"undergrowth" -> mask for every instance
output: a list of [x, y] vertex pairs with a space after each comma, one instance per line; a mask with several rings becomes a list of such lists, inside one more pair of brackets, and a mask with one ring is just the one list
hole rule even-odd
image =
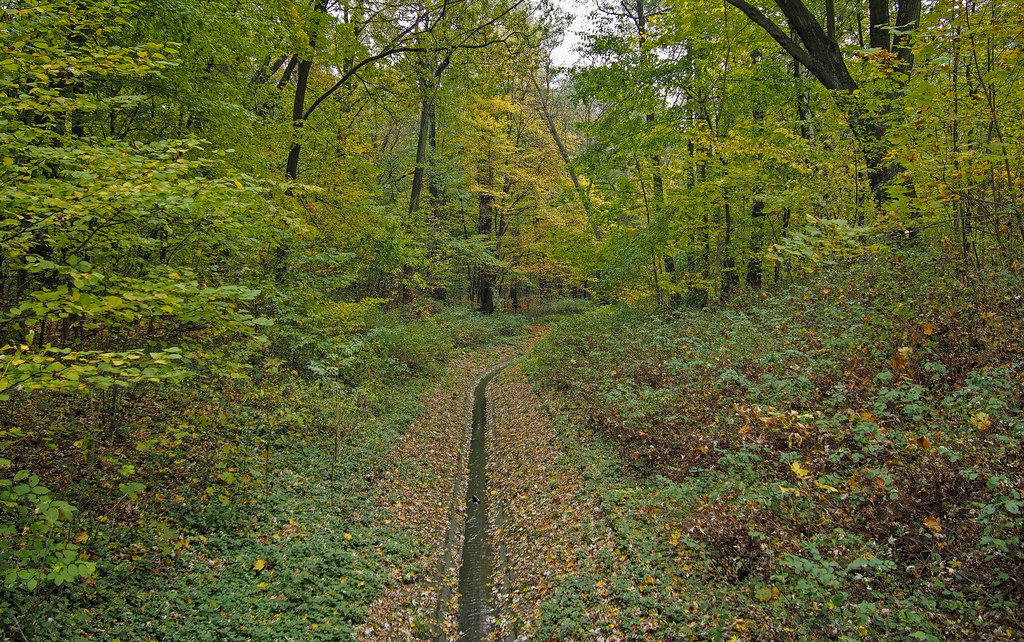
[[[616, 308], [598, 309], [555, 326], [531, 366], [534, 380], [561, 393], [577, 430], [591, 431], [617, 445], [615, 463], [605, 457], [591, 491], [600, 493], [619, 548], [595, 570], [570, 579], [546, 605], [545, 637], [566, 639], [618, 631], [629, 638], [884, 639], [988, 638], [1018, 634], [1024, 586], [1022, 438], [1024, 300], [1019, 273], [978, 275], [947, 270], [919, 254], [897, 253], [834, 269], [772, 296], [746, 295], [724, 308], [653, 316]], [[617, 614], [606, 625], [586, 613], [610, 599]]]
[[502, 314], [487, 318], [452, 308], [368, 314], [363, 330], [303, 348], [250, 355], [246, 378], [197, 377], [184, 386], [136, 385], [91, 393], [16, 394], [0, 416], [0, 521], [7, 529], [0, 542], [0, 640], [218, 640], [345, 639], [367, 615], [367, 607], [389, 579], [385, 569], [400, 569], [402, 578], [424, 574], [417, 545], [398, 527], [376, 514], [389, 485], [381, 476], [404, 427], [421, 411], [417, 400], [427, 376], [438, 374], [454, 352], [509, 340], [523, 329], [523, 321]]

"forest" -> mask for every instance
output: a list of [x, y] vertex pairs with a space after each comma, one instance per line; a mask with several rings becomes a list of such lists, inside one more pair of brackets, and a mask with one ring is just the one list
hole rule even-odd
[[[1020, 639], [1024, 630], [1024, 58], [1024, 0], [2, 0], [0, 29], [0, 640], [869, 640]], [[474, 385], [486, 395], [487, 619], [478, 636], [460, 625], [458, 575]]]

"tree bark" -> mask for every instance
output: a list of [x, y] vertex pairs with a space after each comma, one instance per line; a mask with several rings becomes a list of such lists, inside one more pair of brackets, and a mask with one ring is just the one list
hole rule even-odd
[[869, 0], [869, 47], [887, 51], [890, 49], [891, 41], [889, 0]]
[[[296, 180], [298, 176], [298, 165], [301, 152], [301, 137], [305, 119], [305, 101], [312, 64], [312, 55], [316, 48], [316, 29], [311, 27], [310, 32], [309, 46], [310, 56], [298, 62], [297, 70], [296, 91], [293, 101], [292, 123], [293, 131], [293, 136], [286, 165], [285, 177], [290, 180]], [[314, 8], [316, 12], [323, 16], [327, 16], [327, 0], [316, 0]]]
[[[489, 148], [487, 156], [478, 168], [478, 182], [482, 188], [478, 198], [478, 206], [477, 233], [482, 236], [491, 237], [494, 225], [494, 197], [492, 193], [494, 185], [494, 167]], [[486, 264], [481, 264], [477, 271], [477, 280], [475, 284], [478, 311], [487, 314], [492, 313], [495, 308], [494, 304], [493, 287], [495, 277], [493, 268]]]
[[426, 175], [427, 163], [427, 152], [429, 144], [430, 133], [435, 111], [434, 99], [431, 94], [423, 98], [417, 136], [417, 145], [415, 167], [412, 179], [412, 184], [410, 193], [409, 214], [413, 214], [418, 211]]
[[721, 261], [722, 283], [722, 297], [723, 301], [727, 295], [735, 290], [739, 284], [739, 276], [736, 272], [735, 261], [735, 257], [732, 245], [732, 221], [731, 208], [728, 202], [723, 205], [724, 213], [724, 230], [722, 244], [722, 257]]
[[292, 135], [293, 136], [286, 165], [285, 177], [290, 180], [296, 180], [298, 176], [298, 167], [301, 150], [301, 136], [304, 125], [303, 110], [308, 84], [309, 75], [312, 64], [312, 60], [303, 60], [298, 65], [296, 90], [293, 102], [292, 123], [293, 130]]
[[765, 204], [760, 198], [755, 198], [751, 210], [752, 229], [749, 244], [749, 255], [746, 278], [747, 285], [756, 290], [760, 290], [763, 284], [762, 252], [763, 248], [763, 223]]

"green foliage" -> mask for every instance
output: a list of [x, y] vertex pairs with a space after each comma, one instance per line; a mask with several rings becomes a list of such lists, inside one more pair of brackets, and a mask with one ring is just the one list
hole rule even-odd
[[[90, 577], [95, 571], [96, 563], [79, 559], [79, 546], [71, 541], [70, 521], [75, 509], [65, 501], [56, 500], [49, 489], [40, 485], [39, 477], [26, 470], [19, 470], [12, 478], [0, 479], [0, 576], [6, 589], [23, 588], [30, 591], [41, 585], [48, 584], [59, 586], [77, 579]], [[0, 459], [0, 468], [8, 468], [11, 461]]]
[[[940, 243], [932, 254], [905, 251], [888, 257], [860, 257], [849, 267], [827, 269], [818, 280], [767, 299], [745, 298], [724, 309], [657, 316], [609, 307], [563, 321], [545, 339], [532, 366], [536, 379], [564, 392], [574, 426], [587, 426], [615, 447], [590, 491], [603, 494], [603, 510], [615, 532], [616, 554], [564, 585], [544, 606], [544, 635], [559, 636], [558, 622], [593, 620], [610, 603], [621, 614], [599, 631], [635, 636], [655, 625], [701, 637], [733, 634], [773, 639], [787, 631], [811, 637], [826, 629], [847, 637], [982, 637], [1008, 633], [1019, 603], [1014, 581], [1022, 566], [1019, 444], [1023, 414], [1018, 357], [1009, 348], [1021, 327], [1024, 311], [1013, 297], [991, 297], [943, 275]], [[1017, 276], [993, 277], [992, 291], [1008, 291]], [[579, 588], [605, 579], [602, 600]]]
[[134, 79], [158, 77], [170, 48], [151, 43], [126, 48], [114, 42], [134, 8], [130, 6], [31, 3], [9, 11], [2, 45], [12, 54], [0, 70], [0, 85], [5, 89], [0, 104], [0, 200], [4, 214], [0, 226], [0, 279], [5, 285], [0, 296], [2, 378], [0, 392], [7, 399], [10, 389], [81, 389], [142, 381], [179, 380], [189, 371], [181, 349], [252, 334], [260, 321], [238, 307], [259, 295], [254, 288], [222, 281], [226, 271], [238, 271], [262, 244], [252, 230], [262, 188], [245, 176], [226, 178], [223, 164], [201, 156], [203, 142], [194, 138], [143, 143], [88, 137], [79, 132], [83, 120], [102, 111], [130, 108], [147, 97], [90, 93], [88, 82], [97, 77]]
[[448, 359], [452, 347], [451, 340], [436, 322], [429, 319], [393, 325], [378, 325], [364, 335], [362, 339], [379, 359], [387, 372], [394, 376], [428, 373], [434, 371]]
[[[334, 639], [352, 636], [352, 626], [365, 618], [367, 606], [389, 580], [381, 571], [386, 566], [417, 573], [418, 549], [400, 529], [383, 523], [373, 508], [384, 503], [389, 486], [366, 481], [384, 467], [403, 427], [417, 414], [418, 381], [391, 379], [385, 387], [353, 391], [328, 381], [304, 381], [268, 362], [250, 379], [229, 379], [200, 389], [148, 388], [124, 413], [132, 433], [109, 444], [97, 438], [87, 448], [71, 425], [48, 426], [47, 417], [75, 410], [79, 395], [53, 400], [44, 408], [19, 401], [21, 424], [70, 457], [65, 466], [36, 458], [54, 477], [64, 502], [26, 471], [0, 481], [0, 513], [5, 530], [0, 539], [0, 605], [0, 631], [21, 631], [31, 639], [60, 640], [97, 636], [113, 639], [221, 639], [226, 635], [244, 635], [247, 639], [276, 640], [285, 635], [303, 639]], [[3, 449], [24, 460], [23, 431], [8, 431]], [[185, 611], [202, 615], [183, 619]]]
[[851, 226], [845, 219], [821, 220], [808, 215], [808, 225], [800, 230], [793, 230], [779, 242], [768, 248], [764, 256], [777, 264], [788, 261], [810, 271], [820, 269], [823, 264], [840, 262], [865, 253], [881, 252], [882, 246], [865, 241], [871, 232], [871, 228]]
[[524, 331], [526, 319], [521, 315], [498, 312], [486, 315], [463, 308], [452, 306], [442, 308], [436, 316], [437, 321], [450, 335], [455, 348], [473, 348], [520, 336]]
[[912, 229], [925, 226], [934, 227], [949, 235], [962, 259], [972, 259], [977, 266], [1002, 266], [1019, 259], [1024, 243], [1024, 224], [1015, 192], [1024, 171], [1021, 152], [1024, 136], [1020, 123], [1024, 114], [1024, 69], [1018, 39], [1022, 6], [1018, 1], [970, 3], [947, 1], [938, 3], [926, 14], [914, 53], [920, 62], [909, 80], [903, 107], [909, 118], [892, 134], [900, 161], [907, 170], [903, 180], [891, 188], [894, 198], [886, 218], [894, 225]]

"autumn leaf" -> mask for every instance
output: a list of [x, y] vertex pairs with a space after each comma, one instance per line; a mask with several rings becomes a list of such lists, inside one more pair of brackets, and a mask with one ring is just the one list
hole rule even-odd
[[969, 422], [979, 430], [984, 431], [991, 427], [992, 423], [990, 415], [984, 412], [976, 412], [970, 417]]
[[929, 322], [924, 322], [920, 324], [921, 329], [924, 334], [929, 336], [933, 334], [934, 330], [933, 324]]
[[810, 475], [810, 470], [802, 467], [799, 461], [795, 461], [791, 463], [790, 468], [799, 479], [802, 480], [806, 479]]
[[253, 570], [260, 571], [264, 569], [266, 565], [266, 559], [259, 558], [253, 565]]
[[831, 485], [823, 483], [817, 480], [814, 481], [815, 486], [824, 490], [835, 493], [839, 493], [838, 489]]
[[906, 367], [909, 363], [909, 358], [913, 352], [913, 348], [904, 346], [898, 349], [895, 357], [890, 362], [894, 368], [901, 368]]
[[942, 531], [942, 529], [937, 519], [931, 516], [924, 518], [923, 523], [928, 529], [934, 533], [938, 533]]

